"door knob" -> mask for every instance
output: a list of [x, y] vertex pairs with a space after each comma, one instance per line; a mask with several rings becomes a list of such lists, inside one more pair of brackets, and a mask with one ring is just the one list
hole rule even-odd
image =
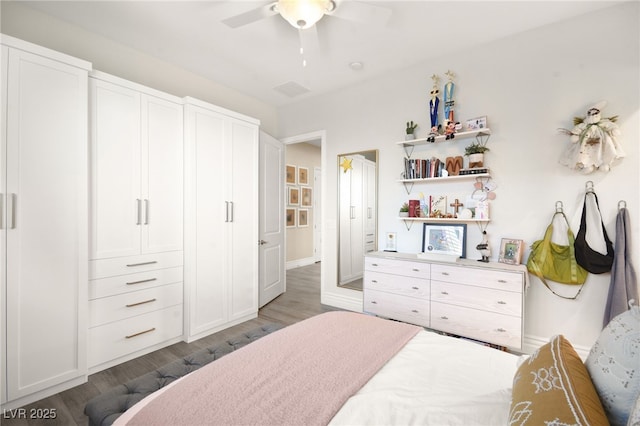
[[259, 239], [259, 245], [264, 245], [268, 243], [269, 242], [261, 239], [260, 241]]

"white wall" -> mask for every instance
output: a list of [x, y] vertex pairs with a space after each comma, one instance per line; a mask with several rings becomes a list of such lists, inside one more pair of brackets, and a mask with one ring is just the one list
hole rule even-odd
[[234, 111], [259, 119], [263, 130], [270, 134], [277, 134], [277, 126], [276, 109], [258, 100], [186, 70], [107, 39], [23, 5], [16, 1], [2, 1], [0, 4], [1, 12], [0, 16], [2, 33], [91, 62], [94, 69], [101, 71], [181, 97], [191, 96]]
[[[419, 252], [421, 228], [414, 225], [410, 231], [396, 218], [398, 208], [408, 197], [402, 185], [396, 182], [402, 170], [404, 152], [394, 143], [403, 139], [405, 121], [419, 122], [418, 137], [424, 136], [429, 125], [427, 106], [432, 74], [443, 76], [448, 69], [456, 73], [456, 120], [486, 115], [492, 132], [487, 162], [493, 173], [497, 197], [491, 206], [492, 221], [487, 230], [496, 261], [501, 238], [523, 239], [526, 243], [525, 262], [532, 242], [541, 238], [553, 214], [556, 200], [562, 201], [573, 230], [577, 232], [586, 180], [594, 181], [606, 227], [614, 242], [618, 200], [626, 200], [632, 222], [633, 264], [640, 271], [639, 134], [640, 121], [639, 104], [639, 3], [631, 2], [531, 31], [480, 47], [431, 60], [388, 77], [373, 80], [356, 87], [279, 109], [280, 137], [320, 130], [326, 130], [326, 145], [322, 149], [324, 198], [323, 223], [322, 302], [351, 309], [360, 309], [362, 293], [336, 287], [337, 154], [341, 152], [379, 149], [379, 248], [386, 230], [398, 232], [398, 251]], [[527, 293], [525, 339], [530, 348], [546, 342], [551, 335], [563, 333], [581, 351], [587, 350], [599, 335], [610, 278], [608, 274], [590, 275], [578, 301], [563, 300], [553, 295], [534, 277]], [[569, 142], [567, 137], [559, 134], [557, 128], [572, 128], [573, 116], [583, 116], [588, 108], [598, 100], [608, 100], [603, 116], [618, 115], [626, 158], [610, 172], [581, 175], [559, 164], [558, 159]], [[413, 193], [472, 193], [472, 183], [415, 186]], [[441, 157], [449, 153], [462, 153], [466, 142], [455, 142], [426, 147], [424, 153]], [[480, 232], [475, 224], [469, 224], [468, 258], [480, 257], [474, 247], [480, 240]], [[556, 285], [556, 291], [569, 295], [576, 290], [573, 286]]]

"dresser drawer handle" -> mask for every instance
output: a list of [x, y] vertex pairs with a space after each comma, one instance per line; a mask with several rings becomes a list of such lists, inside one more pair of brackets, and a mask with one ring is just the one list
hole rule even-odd
[[420, 288], [416, 286], [413, 286], [412, 289], [415, 290], [420, 290]]
[[446, 295], [450, 294], [449, 293], [445, 291], [441, 291], [441, 294]]
[[377, 280], [373, 280], [370, 282], [374, 283], [378, 283], [378, 281]]
[[503, 279], [498, 280], [499, 283], [507, 283], [507, 281]]
[[506, 330], [502, 328], [499, 328], [495, 330], [498, 332], [502, 332], [500, 333], [506, 332]]
[[132, 264], [128, 264], [125, 266], [129, 267], [132, 267], [148, 265], [159, 263], [156, 261], [147, 261], [149, 262], [144, 262]]
[[450, 274], [447, 272], [443, 272], [440, 274], [447, 276]]
[[379, 264], [373, 263], [372, 262], [372, 266], [377, 267], [378, 265]]
[[440, 318], [444, 320], [448, 320], [449, 318], [446, 316], [441, 316]]
[[154, 298], [152, 299], [146, 300], [144, 301], [131, 304], [127, 304], [126, 307], [133, 307], [138, 306], [144, 304], [155, 302], [158, 299]]
[[414, 268], [411, 270], [415, 272], [420, 272], [420, 269]]
[[508, 303], [504, 301], [498, 301], [497, 303], [502, 305], [506, 305]]
[[375, 301], [371, 301], [371, 304], [377, 304], [377, 302]]
[[136, 281], [130, 282], [126, 282], [126, 285], [132, 285], [145, 283], [150, 282], [157, 280], [157, 278], [150, 278], [152, 279], [148, 279]]
[[415, 313], [419, 313], [419, 311], [415, 309], [414, 309], [410, 312]]
[[147, 330], [142, 331], [131, 335], [125, 336], [126, 339], [128, 339], [145, 334], [151, 332], [155, 331], [157, 329], [154, 327]]

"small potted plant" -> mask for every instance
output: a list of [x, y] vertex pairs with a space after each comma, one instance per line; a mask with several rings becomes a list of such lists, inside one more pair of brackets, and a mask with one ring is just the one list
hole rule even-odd
[[406, 202], [400, 207], [399, 212], [399, 216], [402, 217], [408, 217], [409, 213], [409, 206], [407, 202]]
[[415, 139], [415, 136], [414, 131], [419, 126], [412, 121], [410, 121], [406, 123], [406, 133], [405, 140], [411, 140]]
[[484, 153], [490, 149], [485, 145], [477, 142], [470, 145], [465, 148], [465, 155], [469, 157], [469, 168], [483, 167], [484, 159]]

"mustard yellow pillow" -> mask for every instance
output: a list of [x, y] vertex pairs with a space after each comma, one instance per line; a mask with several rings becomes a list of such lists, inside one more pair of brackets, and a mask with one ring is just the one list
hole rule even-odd
[[575, 424], [586, 425], [609, 425], [607, 417], [585, 366], [567, 339], [563, 335], [553, 336], [550, 342], [542, 346], [518, 368], [514, 377], [509, 425]]

